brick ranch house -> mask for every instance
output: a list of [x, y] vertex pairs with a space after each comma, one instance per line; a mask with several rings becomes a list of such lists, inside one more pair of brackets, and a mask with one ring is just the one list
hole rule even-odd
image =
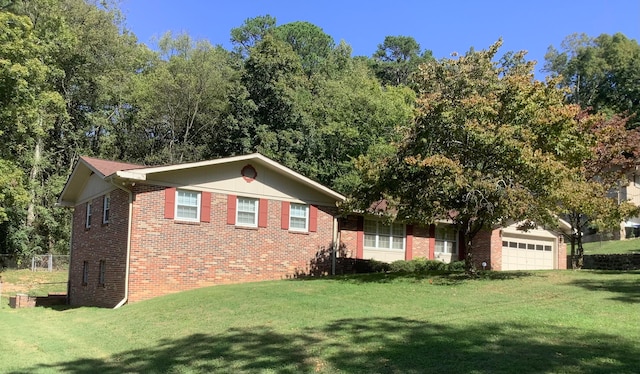
[[[69, 279], [69, 301], [71, 305], [113, 307], [175, 292], [213, 285], [288, 278], [308, 274], [327, 274], [336, 269], [330, 255], [335, 243], [339, 243], [337, 256], [385, 261], [422, 257], [450, 262], [461, 258], [459, 235], [448, 224], [414, 225], [400, 223], [386, 224], [372, 216], [353, 215], [341, 216], [337, 206], [345, 197], [258, 153], [178, 165], [151, 167], [83, 157], [77, 162], [59, 198], [58, 205], [73, 208]], [[479, 234], [474, 257], [492, 270], [566, 269], [566, 247], [558, 233], [540, 229], [522, 232], [514, 225]]]

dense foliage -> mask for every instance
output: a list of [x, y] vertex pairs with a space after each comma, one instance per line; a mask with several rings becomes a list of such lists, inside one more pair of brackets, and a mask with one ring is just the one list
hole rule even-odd
[[[434, 82], [428, 74], [455, 68], [446, 61], [438, 62], [410, 36], [387, 36], [370, 57], [353, 57], [350, 46], [344, 41], [337, 43], [318, 26], [304, 21], [280, 25], [269, 15], [251, 18], [229, 32], [234, 48], [230, 50], [182, 35], [164, 34], [155, 52], [139, 42], [125, 26], [115, 1], [32, 0], [5, 2], [0, 7], [0, 143], [0, 253], [67, 252], [69, 235], [69, 210], [53, 208], [74, 163], [82, 155], [150, 165], [185, 162], [255, 152], [260, 152], [346, 195], [366, 186], [366, 176], [356, 170], [355, 160], [365, 155], [372, 161], [395, 153], [407, 140], [409, 132], [423, 127], [414, 139], [432, 139], [432, 134], [457, 135], [455, 122], [484, 109], [461, 98], [462, 108], [441, 111], [439, 126], [427, 125], [433, 119], [425, 115], [425, 107], [446, 107], [445, 96], [425, 96], [425, 88]], [[517, 161], [512, 152], [527, 151], [505, 131], [499, 148], [486, 128], [483, 136], [466, 145], [496, 160]], [[521, 134], [541, 139], [565, 135], [562, 123], [547, 124], [547, 117], [530, 114], [517, 122], [529, 128]], [[479, 101], [483, 92], [502, 83], [489, 74], [484, 80], [450, 80], [452, 93], [475, 91]], [[508, 54], [501, 74], [520, 85], [527, 86], [519, 72], [528, 67], [519, 55]], [[533, 81], [528, 95], [539, 95], [543, 105], [549, 87]], [[628, 46], [636, 42], [617, 36], [608, 44]], [[527, 105], [516, 91], [509, 106]], [[426, 196], [424, 186], [415, 182], [413, 195]], [[569, 152], [571, 139], [552, 145]], [[442, 148], [460, 149], [452, 136]], [[614, 112], [634, 106], [606, 105]], [[474, 173], [463, 176], [468, 180], [483, 183]], [[550, 145], [541, 140], [537, 146], [551, 153]], [[499, 123], [512, 121], [505, 110]], [[479, 63], [487, 64], [496, 52]], [[476, 122], [478, 128], [493, 122]], [[509, 86], [501, 92], [510, 96]], [[490, 167], [489, 161], [476, 167]], [[610, 94], [607, 103], [617, 100]]]

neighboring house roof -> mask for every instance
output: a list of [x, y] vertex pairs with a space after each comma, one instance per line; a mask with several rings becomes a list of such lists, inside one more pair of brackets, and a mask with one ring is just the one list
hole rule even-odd
[[[80, 158], [66, 184], [58, 200], [58, 206], [75, 206], [78, 202], [92, 196], [86, 196], [85, 187], [91, 184], [91, 178], [101, 180], [108, 183], [118, 182], [120, 186], [124, 180], [133, 183], [148, 183], [152, 184], [162, 179], [163, 175], [200, 168], [204, 168], [244, 161], [253, 163], [269, 169], [277, 174], [295, 181], [315, 191], [336, 201], [345, 201], [344, 196], [270, 159], [258, 153], [190, 163], [162, 166], [156, 166], [150, 167], [86, 157]], [[115, 183], [112, 188], [116, 187]]]

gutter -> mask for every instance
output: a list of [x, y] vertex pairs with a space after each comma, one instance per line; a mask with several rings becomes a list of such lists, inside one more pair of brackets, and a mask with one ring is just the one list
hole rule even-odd
[[73, 258], [72, 253], [73, 249], [74, 227], [74, 217], [75, 213], [72, 213], [71, 218], [71, 233], [69, 243], [69, 263], [67, 279], [67, 293], [66, 304], [69, 305], [72, 303], [70, 298], [71, 292], [70, 286], [71, 288], [72, 271], [72, 267], [71, 259]]
[[124, 296], [122, 300], [112, 308], [115, 309], [119, 308], [128, 302], [129, 282], [130, 261], [131, 247], [131, 242], [132, 220], [133, 196], [133, 192], [123, 186], [121, 186], [114, 182], [113, 177], [108, 181], [117, 188], [127, 192], [129, 199], [128, 225], [127, 234], [127, 248], [125, 272], [125, 283]]
[[331, 253], [331, 275], [336, 275], [336, 264], [337, 248], [339, 247], [338, 226], [338, 220], [336, 216], [334, 216], [333, 219], [333, 243]]

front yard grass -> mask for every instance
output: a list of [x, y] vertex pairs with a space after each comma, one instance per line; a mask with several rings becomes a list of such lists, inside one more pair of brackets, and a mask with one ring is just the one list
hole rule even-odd
[[69, 372], [74, 373], [200, 373], [204, 372], [247, 373], [637, 373], [640, 366], [640, 272], [583, 271], [492, 272], [482, 278], [470, 280], [460, 275], [409, 275], [379, 274], [304, 280], [266, 282], [212, 287], [162, 297], [112, 310], [93, 308], [61, 309], [0, 309], [0, 372], [15, 373]]

